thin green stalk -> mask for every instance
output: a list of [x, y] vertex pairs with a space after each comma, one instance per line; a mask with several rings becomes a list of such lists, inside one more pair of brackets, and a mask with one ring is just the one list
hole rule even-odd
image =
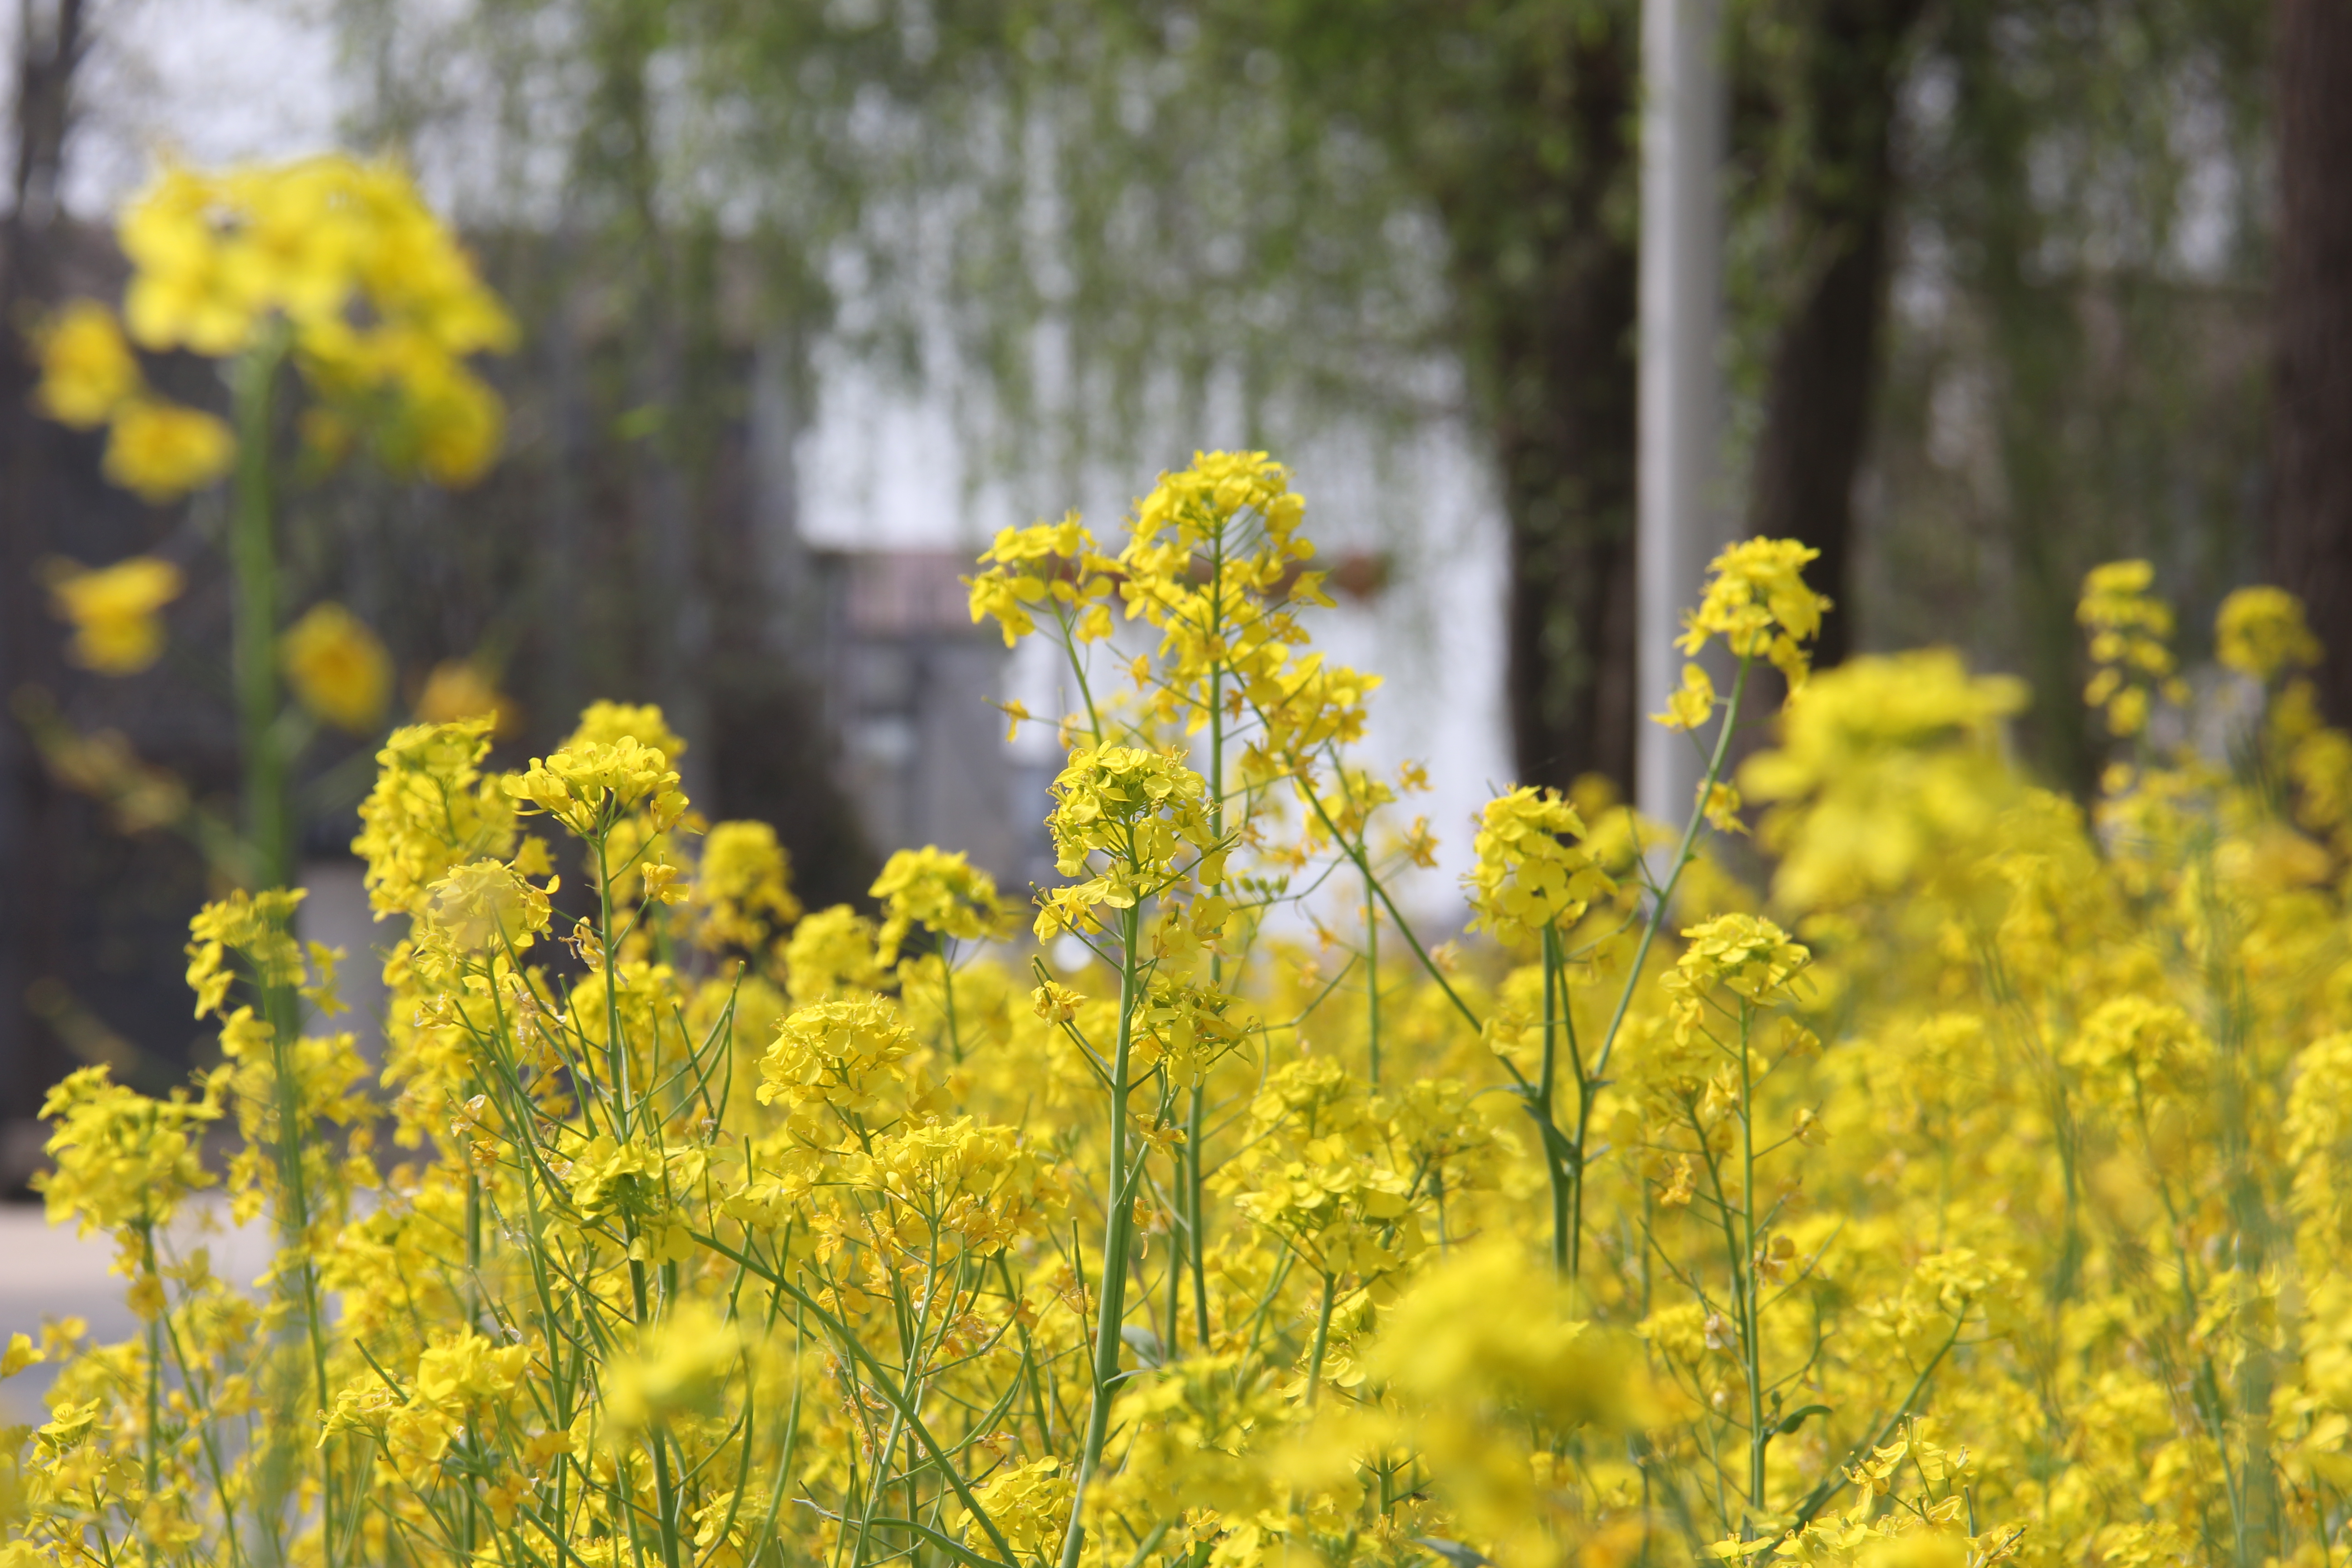
[[1741, 1208], [1742, 1253], [1734, 1261], [1746, 1321], [1742, 1336], [1744, 1365], [1748, 1381], [1750, 1431], [1750, 1496], [1752, 1504], [1760, 1515], [1768, 1507], [1765, 1494], [1769, 1434], [1764, 1423], [1760, 1331], [1760, 1281], [1756, 1254], [1756, 1158], [1754, 1138], [1752, 1062], [1749, 1047], [1753, 1018], [1752, 1005], [1743, 1001], [1740, 1006], [1739, 1052], [1741, 1093], [1738, 1106], [1743, 1166]]
[[[160, 1417], [163, 1347], [162, 1342], [162, 1321], [164, 1309], [159, 1309], [157, 1315], [147, 1322], [146, 1436], [143, 1468], [145, 1491], [152, 1500], [157, 1490], [160, 1468]], [[149, 1279], [160, 1282], [151, 1219], [138, 1222], [144, 1269]]]
[[1367, 868], [1365, 896], [1368, 1026], [1369, 1082], [1375, 1090], [1381, 1081], [1381, 997], [1379, 959], [1379, 910], [1370, 872]]
[[1702, 804], [1721, 777], [1748, 681], [1752, 661], [1743, 658], [1723, 715], [1709, 763], [1665, 880], [1658, 886], [1654, 908], [1634, 954], [1623, 987], [1594, 1062], [1592, 1078], [1602, 1079], [1640, 980], [1645, 959], [1665, 918], [1675, 887], [1694, 855], [1699, 832], [1706, 823]]
[[[304, 1134], [297, 1048], [299, 1022], [295, 991], [255, 975], [269, 1026], [276, 1135], [272, 1156], [278, 1169], [281, 1204], [277, 1216], [281, 1258], [289, 1253], [299, 1258], [292, 1278], [284, 1284], [299, 1310], [310, 1356], [314, 1392], [321, 1411], [333, 1405], [328, 1368], [327, 1335], [315, 1262], [310, 1254], [313, 1213], [303, 1159]], [[333, 1568], [339, 1510], [333, 1463], [334, 1445], [331, 1442], [320, 1447], [322, 1520], [327, 1568]]]
[[248, 877], [257, 889], [290, 886], [293, 875], [287, 765], [276, 733], [279, 700], [276, 664], [278, 606], [278, 560], [270, 462], [274, 384], [285, 353], [283, 336], [274, 333], [236, 361], [230, 376], [238, 447], [232, 485], [230, 531], [233, 596], [233, 671], [238, 719]]
[[1334, 1306], [1336, 1289], [1336, 1276], [1326, 1271], [1323, 1276], [1318, 1320], [1311, 1348], [1307, 1398], [1307, 1405], [1311, 1409], [1317, 1405]]
[[1133, 1226], [1132, 1197], [1128, 1189], [1126, 1123], [1134, 1013], [1138, 1004], [1139, 910], [1131, 905], [1119, 915], [1122, 950], [1120, 1010], [1110, 1092], [1110, 1126], [1106, 1231], [1092, 1369], [1092, 1397], [1069, 1523], [1059, 1568], [1076, 1568], [1085, 1541], [1081, 1500], [1097, 1468], [1107, 1437], [1114, 1383], [1118, 1375], [1128, 1259]]
[[[1549, 1133], [1557, 1128], [1555, 1100], [1560, 1026], [1559, 974], [1560, 959], [1559, 931], [1548, 924], [1541, 932], [1541, 952], [1544, 1017], [1540, 1065], [1532, 1107], [1546, 1131], [1545, 1167], [1548, 1177], [1552, 1215], [1552, 1260], [1556, 1272], [1564, 1279], [1570, 1276], [1570, 1171]], [[1580, 1150], [1569, 1154], [1580, 1167]]]

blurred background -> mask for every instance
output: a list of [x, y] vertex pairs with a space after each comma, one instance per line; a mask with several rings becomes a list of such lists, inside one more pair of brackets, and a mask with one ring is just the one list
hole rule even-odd
[[[37, 1163], [42, 1089], [85, 1060], [158, 1091], [211, 1047], [188, 1013], [181, 944], [209, 874], [197, 845], [76, 784], [54, 739], [106, 734], [204, 799], [236, 789], [220, 500], [149, 506], [100, 478], [100, 438], [35, 416], [26, 330], [63, 300], [121, 294], [112, 214], [167, 159], [204, 167], [339, 148], [402, 159], [520, 321], [520, 347], [484, 365], [508, 405], [504, 457], [478, 484], [449, 491], [349, 468], [299, 480], [283, 498], [288, 602], [347, 604], [392, 654], [391, 723], [436, 710], [459, 678], [498, 694], [503, 760], [546, 750], [593, 697], [661, 703], [687, 741], [686, 787], [708, 816], [775, 822], [810, 906], [858, 899], [889, 849], [929, 841], [969, 851], [1015, 889], [1045, 879], [1043, 787], [1059, 761], [1045, 726], [1008, 742], [992, 700], [1061, 711], [1053, 671], [970, 625], [958, 576], [995, 528], [1080, 509], [1104, 536], [1153, 474], [1203, 447], [1265, 447], [1292, 463], [1338, 590], [1318, 640], [1385, 676], [1370, 752], [1428, 762], [1447, 860], [1415, 888], [1415, 915], [1446, 926], [1471, 813], [1497, 784], [1632, 779], [1640, 65], [1633, 0], [9, 0], [0, 344], [0, 1179], [16, 1187]], [[2352, 654], [2352, 13], [2337, 0], [1727, 0], [1723, 512], [1737, 530], [1804, 538], [1837, 605], [1822, 657], [1936, 642], [2033, 684], [2016, 746], [2047, 784], [2081, 790], [2102, 758], [2082, 712], [2075, 593], [2088, 565], [2144, 555], [2178, 604], [2192, 667], [2221, 595], [2265, 576], [2307, 595], [2321, 635]], [[124, 680], [75, 668], [44, 584], [56, 558], [98, 566], [143, 552], [186, 574], [162, 663]], [[306, 932], [364, 952], [373, 939], [347, 847], [381, 731], [310, 745], [299, 782]], [[193, 361], [177, 396], [222, 403]], [[2322, 681], [2341, 718], [2346, 666]]]

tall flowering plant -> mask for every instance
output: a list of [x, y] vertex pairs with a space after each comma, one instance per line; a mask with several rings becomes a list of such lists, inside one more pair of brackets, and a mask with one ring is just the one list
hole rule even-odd
[[[69, 301], [36, 327], [39, 410], [75, 428], [105, 430], [104, 475], [150, 503], [165, 504], [226, 481], [234, 617], [232, 670], [242, 761], [243, 808], [236, 829], [199, 834], [223, 868], [251, 888], [278, 888], [290, 882], [294, 821], [288, 780], [300, 723], [317, 719], [360, 737], [378, 736], [393, 685], [390, 659], [373, 631], [332, 600], [289, 618], [279, 569], [285, 474], [317, 475], [362, 446], [389, 471], [457, 488], [475, 482], [495, 459], [502, 439], [503, 405], [468, 361], [513, 347], [516, 327], [455, 240], [397, 166], [331, 155], [211, 174], [169, 165], [123, 209], [117, 235], [131, 271], [120, 310], [92, 299]], [[133, 676], [153, 664], [165, 645], [159, 614], [182, 590], [180, 567], [149, 555], [95, 570], [51, 563], [54, 606], [72, 626], [75, 662], [109, 676]], [[139, 800], [142, 770], [36, 713], [46, 748], [63, 774], [124, 807]], [[155, 386], [142, 357], [175, 354], [215, 362], [232, 417], [179, 403]], [[168, 815], [202, 825], [184, 795]], [[298, 699], [290, 726], [281, 680]]]

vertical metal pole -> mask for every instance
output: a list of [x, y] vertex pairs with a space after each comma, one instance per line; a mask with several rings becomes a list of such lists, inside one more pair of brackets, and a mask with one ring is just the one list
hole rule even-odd
[[1647, 721], [1678, 685], [1682, 658], [1672, 645], [1683, 610], [1695, 603], [1705, 567], [1727, 534], [1720, 466], [1721, 371], [1718, 353], [1721, 282], [1720, 176], [1725, 119], [1719, 49], [1721, 0], [1643, 0], [1637, 510], [1637, 805], [1646, 816], [1676, 824], [1687, 816], [1704, 769], [1690, 737]]

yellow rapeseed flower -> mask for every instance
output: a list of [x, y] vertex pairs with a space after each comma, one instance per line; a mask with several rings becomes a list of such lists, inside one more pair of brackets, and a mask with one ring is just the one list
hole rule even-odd
[[209, 413], [148, 396], [136, 396], [121, 405], [115, 414], [100, 466], [106, 478], [152, 504], [163, 504], [214, 483], [227, 472], [235, 457], [236, 439], [227, 424]]
[[1765, 658], [1780, 668], [1792, 688], [1801, 686], [1810, 671], [1806, 647], [1818, 634], [1822, 616], [1831, 608], [1831, 601], [1812, 590], [1802, 579], [1802, 567], [1818, 557], [1820, 552], [1795, 541], [1758, 538], [1727, 547], [1711, 563], [1702, 602], [1696, 611], [1687, 612], [1678, 647], [1686, 655], [1696, 655], [1711, 637], [1721, 637], [1732, 653], [1743, 658]]
[[1073, 636], [1080, 641], [1098, 641], [1109, 636], [1112, 624], [1107, 602], [1113, 593], [1115, 563], [1099, 553], [1091, 536], [1074, 511], [1056, 523], [1003, 529], [979, 559], [982, 572], [962, 580], [970, 591], [970, 614], [974, 625], [992, 617], [997, 620], [1007, 647], [1036, 628], [1032, 610], [1046, 606], [1069, 622]]
[[142, 388], [141, 369], [110, 310], [94, 301], [80, 299], [67, 304], [36, 331], [35, 341], [42, 373], [35, 401], [40, 412], [74, 428], [89, 429], [103, 424]]
[[142, 555], [94, 571], [62, 563], [49, 582], [53, 611], [74, 627], [69, 651], [76, 663], [100, 673], [118, 676], [131, 675], [152, 666], [162, 650], [165, 636], [158, 612], [180, 595], [184, 582], [177, 566], [155, 557]]
[[520, 716], [513, 701], [499, 691], [488, 671], [471, 658], [441, 661], [431, 668], [414, 705], [415, 716], [421, 722], [442, 723], [479, 717], [492, 719], [495, 733], [505, 737], [520, 725]]
[[706, 835], [693, 891], [698, 941], [709, 948], [757, 948], [766, 942], [772, 930], [799, 919], [803, 908], [792, 890], [790, 859], [773, 827], [766, 823], [744, 821], [716, 823]]
[[886, 967], [896, 963], [901, 944], [919, 922], [943, 937], [970, 942], [998, 935], [1008, 912], [988, 872], [970, 865], [967, 855], [929, 847], [894, 853], [868, 891], [868, 896], [882, 900], [886, 917], [880, 931], [878, 963]]
[[1680, 689], [1669, 695], [1667, 711], [1651, 716], [1654, 721], [1668, 728], [1682, 731], [1696, 731], [1711, 718], [1717, 704], [1717, 694], [1711, 679], [1704, 668], [1696, 664], [1685, 664]]
[[2284, 589], [2257, 585], [2236, 590], [2223, 600], [2216, 620], [2216, 650], [2220, 662], [2229, 668], [2266, 682], [2292, 668], [2306, 668], [2319, 662], [2321, 647], [2309, 629], [2301, 600]]
[[490, 721], [478, 718], [446, 723], [417, 724], [395, 730], [377, 754], [378, 779], [359, 809], [362, 829], [351, 847], [362, 861], [372, 906], [377, 917], [420, 911], [434, 885], [456, 867], [482, 858], [501, 858], [510, 852], [515, 836], [515, 809], [500, 781], [484, 776], [479, 769], [490, 748]]
[[2154, 566], [2145, 560], [2126, 560], [2102, 564], [2086, 574], [2076, 618], [2090, 635], [2089, 653], [2096, 670], [2083, 695], [2087, 705], [2104, 711], [2110, 732], [2120, 737], [2137, 734], [2145, 728], [2156, 697], [2177, 702], [2186, 700], [2186, 687], [2178, 679], [2170, 641], [2175, 623], [2171, 606], [2153, 595]]
[[331, 407], [306, 411], [314, 452], [337, 457], [352, 431], [364, 431], [387, 466], [453, 486], [473, 482], [493, 459], [503, 437], [503, 404], [465, 363], [469, 354], [510, 350], [517, 330], [457, 243], [397, 166], [332, 154], [210, 174], [167, 166], [123, 211], [118, 237], [133, 267], [124, 308], [131, 336], [145, 347], [227, 358], [270, 341], [267, 331], [280, 331], [302, 375]]
[[310, 711], [348, 731], [362, 735], [374, 729], [385, 710], [391, 691], [392, 668], [390, 655], [370, 628], [341, 605], [325, 601], [308, 611], [282, 636], [280, 659], [296, 696]]
[[649, 815], [655, 832], [666, 831], [683, 816], [687, 801], [677, 790], [678, 776], [662, 751], [625, 737], [610, 744], [591, 742], [566, 746], [543, 759], [534, 759], [529, 771], [507, 779], [504, 786], [522, 812], [548, 814], [578, 837], [593, 839], [609, 831], [624, 815], [642, 809]]
[[1524, 786], [1486, 803], [1474, 843], [1475, 864], [1465, 879], [1474, 913], [1473, 929], [1489, 930], [1498, 941], [1516, 947], [1533, 941], [1547, 928], [1564, 931], [1582, 918], [1591, 902], [1614, 890], [1614, 881], [1596, 864], [1583, 843], [1585, 826], [1575, 807], [1552, 790]]
[[593, 744], [611, 745], [626, 739], [659, 753], [673, 765], [687, 749], [687, 742], [670, 728], [660, 707], [651, 704], [625, 704], [598, 700], [583, 710], [579, 722], [563, 744], [566, 749]]

